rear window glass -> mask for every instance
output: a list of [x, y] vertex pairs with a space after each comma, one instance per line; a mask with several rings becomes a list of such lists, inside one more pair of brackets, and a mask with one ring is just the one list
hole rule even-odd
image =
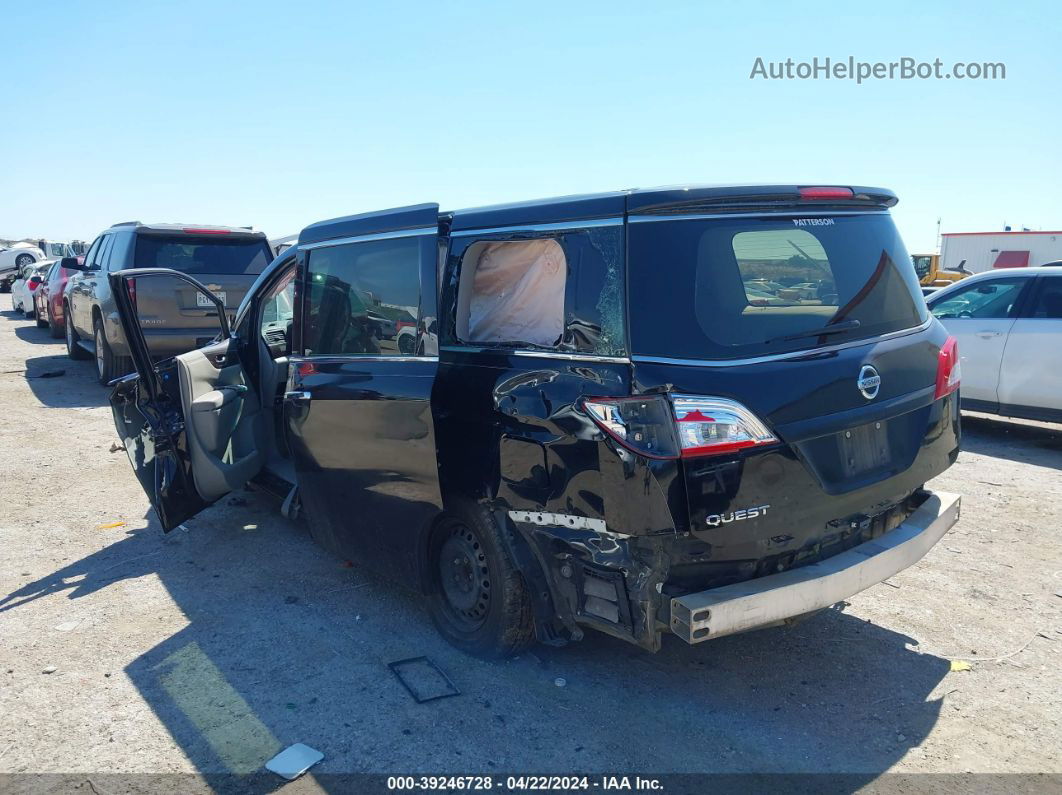
[[646, 355], [696, 359], [739, 358], [764, 355], [871, 337], [919, 325], [928, 317], [913, 265], [888, 214], [810, 218], [768, 216], [751, 218], [685, 219], [632, 223], [629, 232], [630, 303], [632, 351]]
[[143, 268], [150, 267], [168, 268], [192, 275], [257, 275], [269, 264], [271, 257], [266, 241], [260, 239], [250, 239], [220, 240], [215, 237], [205, 239], [186, 236], [172, 238], [150, 235], [138, 235], [135, 253], [135, 267]]

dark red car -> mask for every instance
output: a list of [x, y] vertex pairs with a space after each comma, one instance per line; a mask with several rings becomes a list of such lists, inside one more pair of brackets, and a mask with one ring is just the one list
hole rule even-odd
[[[34, 290], [33, 297], [38, 328], [49, 327], [52, 338], [61, 338], [64, 333], [63, 295], [68, 279], [75, 271], [62, 267], [62, 260], [57, 260], [46, 271], [44, 281]], [[77, 256], [78, 264], [84, 264], [84, 256]]]

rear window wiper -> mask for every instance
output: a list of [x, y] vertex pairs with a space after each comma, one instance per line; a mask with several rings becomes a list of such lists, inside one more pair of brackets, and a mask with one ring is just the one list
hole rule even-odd
[[766, 340], [764, 344], [770, 344], [775, 342], [788, 341], [804, 338], [831, 335], [860, 328], [860, 320], [853, 319], [839, 323], [825, 326], [820, 328], [777, 337]]

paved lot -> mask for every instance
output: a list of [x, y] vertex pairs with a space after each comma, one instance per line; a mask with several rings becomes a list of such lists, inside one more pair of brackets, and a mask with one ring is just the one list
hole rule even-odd
[[[94, 383], [91, 363], [70, 361], [45, 331], [6, 311], [0, 322], [0, 772], [254, 772], [282, 746], [303, 741], [326, 754], [314, 772], [846, 771], [873, 779], [882, 772], [1062, 772], [1062, 543], [1062, 427], [967, 417], [965, 453], [933, 486], [965, 494], [963, 521], [915, 568], [797, 626], [731, 637], [693, 648], [671, 638], [657, 656], [597, 634], [567, 649], [541, 649], [496, 665], [464, 657], [437, 637], [417, 597], [317, 549], [301, 526], [280, 518], [275, 501], [253, 492], [231, 497], [164, 537], [121, 452], [108, 452], [115, 438], [105, 390]], [[418, 706], [389, 673], [388, 661], [428, 654], [452, 677], [462, 695]], [[950, 673], [950, 659], [968, 659], [972, 670]], [[60, 378], [35, 377], [60, 368]]]

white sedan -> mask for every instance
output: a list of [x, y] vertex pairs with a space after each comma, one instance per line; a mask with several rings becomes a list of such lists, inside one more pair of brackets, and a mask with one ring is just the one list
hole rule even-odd
[[12, 308], [16, 311], [22, 312], [27, 318], [35, 317], [34, 291], [41, 283], [47, 271], [55, 260], [46, 260], [41, 263], [33, 263], [20, 267], [16, 278], [11, 287]]
[[962, 371], [961, 408], [1007, 416], [1058, 422], [1062, 421], [1062, 269], [1037, 267], [996, 270], [974, 275], [939, 290], [926, 299], [931, 312], [957, 340]]

